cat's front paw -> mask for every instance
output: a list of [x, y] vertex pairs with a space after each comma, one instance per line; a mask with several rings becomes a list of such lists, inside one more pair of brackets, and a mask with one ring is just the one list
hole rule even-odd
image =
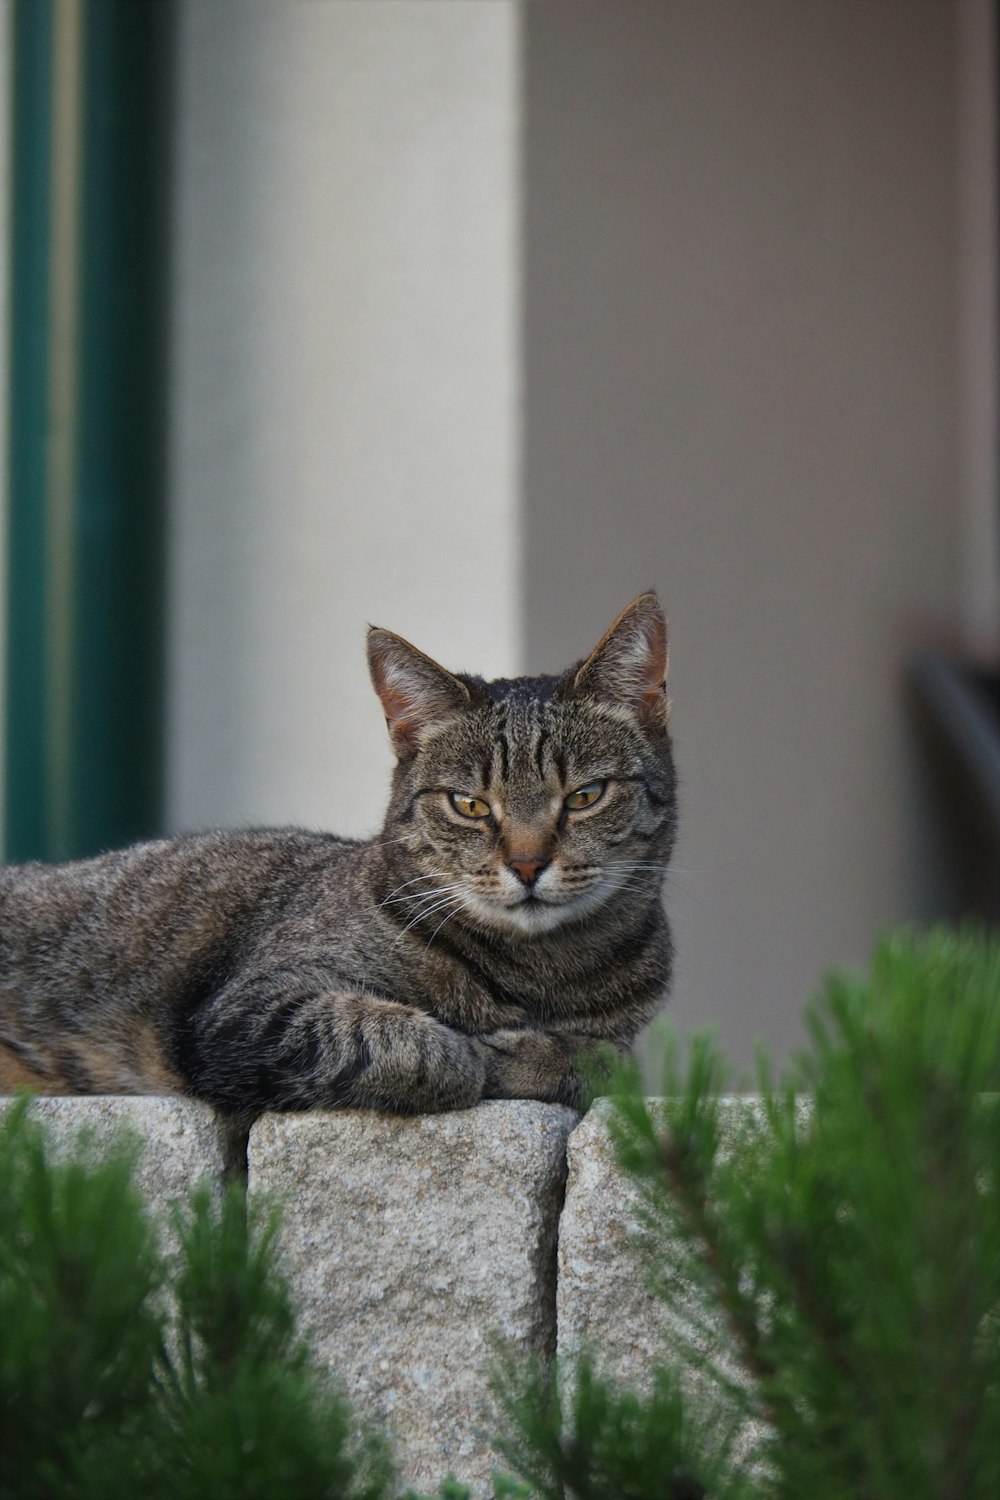
[[578, 1107], [583, 1096], [584, 1081], [574, 1065], [578, 1047], [572, 1040], [541, 1031], [528, 1029], [503, 1029], [481, 1035], [475, 1040], [485, 1067], [485, 1081], [482, 1097], [486, 1099], [532, 1099]]

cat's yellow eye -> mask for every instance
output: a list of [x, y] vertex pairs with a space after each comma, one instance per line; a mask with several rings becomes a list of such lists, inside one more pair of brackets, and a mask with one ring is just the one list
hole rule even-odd
[[491, 810], [488, 804], [481, 798], [450, 792], [449, 797], [452, 805], [462, 816], [472, 819], [482, 819], [490, 816]]
[[578, 810], [589, 807], [598, 801], [604, 793], [606, 786], [605, 781], [595, 781], [575, 790], [565, 797], [564, 804], [568, 810]]

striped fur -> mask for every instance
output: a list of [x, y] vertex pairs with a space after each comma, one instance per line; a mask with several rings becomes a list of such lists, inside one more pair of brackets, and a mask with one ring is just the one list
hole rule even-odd
[[[214, 832], [158, 841], [62, 866], [26, 865], [0, 871], [0, 1089], [31, 1086], [42, 1092], [183, 1092], [244, 1118], [266, 1110], [361, 1105], [405, 1114], [469, 1106], [481, 1098], [524, 1097], [572, 1103], [580, 1096], [579, 1057], [605, 1041], [626, 1048], [666, 994], [672, 952], [660, 892], [675, 830], [675, 783], [667, 725], [665, 624], [655, 597], [644, 594], [623, 613], [589, 658], [562, 675], [489, 682], [448, 672], [390, 631], [369, 632], [369, 661], [397, 757], [384, 829], [367, 843], [293, 829]], [[567, 807], [575, 792], [601, 787], [591, 806]]]

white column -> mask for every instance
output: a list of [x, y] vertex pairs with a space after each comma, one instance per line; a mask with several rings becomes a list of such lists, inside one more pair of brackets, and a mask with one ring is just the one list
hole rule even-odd
[[362, 642], [368, 621], [394, 628], [453, 667], [497, 675], [517, 670], [518, 364], [518, 5], [512, 0], [467, 5], [440, 0], [185, 0], [181, 14], [172, 474], [169, 815], [173, 827], [290, 820], [356, 834], [380, 825], [390, 764], [381, 712], [368, 684]]

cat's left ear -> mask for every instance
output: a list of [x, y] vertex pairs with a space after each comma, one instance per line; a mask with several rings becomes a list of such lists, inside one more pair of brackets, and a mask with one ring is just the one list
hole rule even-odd
[[645, 729], [665, 728], [669, 715], [669, 701], [666, 694], [666, 681], [668, 666], [668, 643], [666, 619], [655, 593], [649, 592], [639, 596], [620, 614], [576, 673], [573, 682], [574, 690], [621, 703], [630, 708]]
[[415, 753], [429, 729], [449, 716], [469, 706], [470, 692], [460, 680], [428, 656], [394, 633], [377, 627], [370, 627], [367, 639], [367, 653], [371, 678], [382, 705], [393, 746], [398, 757], [405, 758]]

